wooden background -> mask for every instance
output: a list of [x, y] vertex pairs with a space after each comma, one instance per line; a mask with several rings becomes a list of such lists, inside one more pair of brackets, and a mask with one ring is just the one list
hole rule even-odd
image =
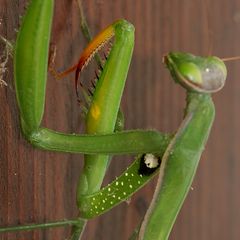
[[[172, 82], [168, 72], [161, 63], [163, 55], [170, 51], [185, 51], [200, 55], [214, 54], [220, 57], [240, 55], [240, 0], [181, 0], [138, 0], [134, 1], [126, 0], [83, 0], [86, 17], [94, 34], [116, 19], [125, 18], [134, 24], [136, 29], [136, 39], [135, 48], [122, 103], [126, 118], [126, 128], [153, 128], [163, 131], [174, 131], [181, 121], [184, 105], [184, 91]], [[13, 80], [13, 68], [11, 60], [4, 78], [8, 86], [0, 86], [0, 225], [13, 225], [34, 222], [41, 222], [78, 216], [75, 204], [76, 185], [82, 165], [81, 156], [68, 154], [47, 152], [35, 149], [23, 139], [19, 125], [19, 114], [16, 104]], [[239, 145], [240, 135], [240, 117], [238, 104], [240, 100], [240, 61], [227, 63], [228, 79], [225, 88], [213, 96], [216, 107], [216, 120], [209, 140], [193, 184], [193, 191], [190, 192], [178, 217], [170, 238], [172, 240], [240, 240], [240, 187], [240, 149]], [[126, 240], [144, 214], [153, 193], [154, 183], [152, 182], [135, 195], [129, 205], [123, 204], [103, 216], [89, 222], [83, 240]], [[76, 60], [86, 43], [80, 31], [78, 7], [75, 0], [56, 0], [55, 14], [52, 37], [52, 41], [58, 48], [56, 65], [61, 69], [70, 65]], [[49, 77], [47, 88], [47, 99], [43, 125], [58, 130], [68, 132], [77, 132], [80, 127], [80, 113], [74, 94], [72, 81], [57, 81]], [[14, 40], [21, 16], [27, 3], [27, 0], [0, 0], [0, 33], [8, 39]], [[52, 230], [5, 234], [0, 235], [0, 239], [32, 239], [36, 240], [67, 239], [70, 229]], [[115, 159], [112, 164], [106, 181], [120, 173], [131, 161], [130, 156], [122, 159]], [[1, 53], [5, 47], [1, 44]]]

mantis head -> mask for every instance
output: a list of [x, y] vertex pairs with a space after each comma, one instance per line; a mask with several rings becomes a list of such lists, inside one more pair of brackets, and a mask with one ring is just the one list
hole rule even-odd
[[164, 57], [163, 61], [167, 67], [170, 71], [175, 81], [179, 83], [188, 90], [197, 92], [206, 93], [212, 93], [218, 91], [224, 86], [227, 74], [227, 70], [225, 65], [223, 61], [217, 57], [212, 56], [208, 57], [203, 57], [195, 56], [191, 54], [187, 53], [175, 52], [171, 52], [166, 56]]

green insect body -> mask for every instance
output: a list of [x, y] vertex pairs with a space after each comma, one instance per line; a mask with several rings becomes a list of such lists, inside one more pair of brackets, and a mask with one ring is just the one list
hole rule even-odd
[[[163, 157], [156, 190], [154, 194], [152, 202], [146, 214], [140, 229], [139, 240], [162, 239], [168, 239], [171, 230], [176, 217], [191, 186], [199, 161], [202, 152], [208, 138], [215, 114], [215, 109], [210, 94], [203, 92], [209, 92], [209, 88], [205, 89], [204, 81], [214, 81], [215, 87], [211, 88], [212, 92], [216, 91], [219, 87], [226, 79], [226, 69], [220, 59], [216, 58], [204, 58], [192, 56], [198, 61], [204, 60], [207, 66], [208, 61], [210, 66], [215, 61], [214, 71], [209, 73], [207, 77], [200, 80], [201, 84], [192, 87], [191, 91], [188, 90], [187, 96], [187, 107], [185, 113], [185, 117], [181, 125], [173, 138], [169, 144]], [[185, 85], [188, 82], [192, 83], [192, 77], [182, 77], [181, 66], [176, 60], [182, 53], [176, 53], [177, 58], [171, 53], [167, 56], [166, 63], [171, 72], [174, 77], [178, 76], [176, 80], [181, 83], [183, 80]], [[196, 65], [189, 65], [189, 71], [196, 72]], [[191, 57], [192, 55], [183, 53], [183, 57]], [[201, 65], [199, 71], [203, 70]], [[186, 86], [189, 90], [190, 85]]]
[[192, 181], [196, 171], [200, 157], [206, 143], [212, 124], [214, 117], [214, 106], [210, 96], [206, 94], [190, 93], [188, 96], [188, 104], [186, 116], [175, 136], [170, 143], [163, 157], [161, 169], [160, 170], [158, 183], [159, 185], [159, 190], [155, 192], [152, 203], [145, 216], [140, 233], [142, 234], [140, 239], [168, 239], [172, 227], [176, 217], [191, 186]]

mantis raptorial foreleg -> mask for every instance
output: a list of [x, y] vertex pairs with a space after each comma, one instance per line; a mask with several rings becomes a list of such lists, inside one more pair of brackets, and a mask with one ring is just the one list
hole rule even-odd
[[[142, 153], [155, 151], [157, 152], [161, 144], [159, 140], [163, 139], [167, 136], [156, 131], [129, 131], [125, 133], [117, 133], [113, 135], [99, 136], [89, 135], [67, 134], [60, 133], [44, 128], [40, 127], [44, 108], [48, 53], [48, 48], [50, 36], [51, 22], [53, 11], [53, 1], [45, 1], [35, 0], [30, 4], [16, 42], [15, 58], [14, 58], [16, 90], [21, 117], [22, 129], [25, 136], [35, 146], [50, 150], [70, 152], [79, 152], [88, 154], [107, 153], [111, 154]], [[133, 26], [125, 21], [118, 21], [108, 28], [115, 35], [116, 41], [99, 80], [99, 82], [109, 85], [107, 89], [103, 89], [98, 86], [93, 97], [100, 98], [101, 102], [93, 106], [91, 111], [96, 118], [100, 114], [99, 105], [107, 104], [105, 95], [112, 95], [111, 103], [116, 102], [119, 106], [120, 98], [116, 96], [121, 94], [129, 65], [133, 44]], [[40, 21], [38, 15], [45, 19], [49, 19], [48, 24]], [[108, 118], [113, 108], [110, 106], [105, 118]], [[135, 139], [127, 144], [127, 139]], [[117, 112], [115, 109], [114, 117], [116, 120]], [[28, 46], [26, 46], [26, 39], [28, 39]], [[111, 79], [116, 78], [116, 83]], [[40, 36], [45, 36], [44, 40]], [[129, 38], [125, 37], [128, 33]], [[119, 94], [115, 93], [118, 89]], [[103, 129], [103, 133], [107, 132]], [[107, 79], [106, 84], [104, 79]], [[148, 143], [143, 143], [148, 140]], [[122, 57], [123, 61], [120, 61]]]
[[[80, 152], [90, 154], [92, 153], [97, 154], [101, 153], [108, 154], [124, 154], [128, 153], [135, 154], [150, 152], [162, 154], [169, 140], [169, 135], [159, 133], [155, 131], [130, 131], [99, 136], [89, 135], [65, 134], [52, 131], [48, 129], [40, 127], [44, 107], [48, 52], [48, 48], [53, 7], [53, 1], [41, 1], [35, 0], [30, 4], [17, 39], [15, 53], [15, 77], [17, 97], [20, 109], [22, 128], [24, 134], [29, 141], [34, 145], [45, 149], [70, 152]], [[83, 54], [83, 66], [99, 46], [109, 37], [115, 35], [115, 41], [112, 49], [99, 80], [98, 84], [94, 93], [92, 105], [88, 113], [93, 117], [88, 121], [88, 125], [92, 127], [91, 133], [95, 132], [97, 128], [101, 125], [100, 132], [105, 133], [109, 132], [108, 128], [109, 123], [104, 123], [104, 119], [112, 119], [110, 129], [114, 128], [122, 91], [128, 68], [133, 46], [133, 26], [124, 20], [120, 20], [111, 25], [103, 31]], [[90, 170], [85, 177], [86, 181], [82, 181], [84, 186], [82, 186], [78, 199], [81, 199], [82, 193], [86, 193], [95, 186], [95, 182], [90, 183], [89, 178], [94, 179], [90, 175], [94, 176], [96, 172]], [[48, 24], [40, 20], [39, 15], [44, 19], [49, 19]], [[27, 46], [28, 50], [26, 52], [26, 39], [28, 39]], [[46, 36], [43, 41], [42, 36]], [[79, 72], [79, 65], [77, 69]]]
[[[88, 112], [87, 123], [88, 134], [65, 134], [41, 127], [41, 123], [44, 107], [47, 70], [48, 66], [48, 52], [52, 17], [53, 13], [53, 0], [32, 0], [25, 17], [17, 38], [14, 60], [16, 92], [20, 113], [22, 130], [26, 138], [35, 146], [48, 150], [90, 154], [89, 160], [81, 180], [77, 199], [81, 218], [92, 218], [107, 211], [130, 196], [159, 172], [159, 183], [151, 206], [140, 229], [139, 239], [152, 239], [162, 236], [158, 239], [167, 239], [171, 228], [192, 181], [202, 151], [206, 142], [214, 116], [214, 107], [209, 94], [220, 89], [224, 84], [226, 76], [226, 70], [222, 61], [217, 58], [204, 58], [182, 53], [171, 53], [165, 57], [165, 62], [175, 80], [183, 85], [188, 91], [187, 109], [183, 123], [175, 134], [165, 134], [155, 131], [134, 130], [118, 132], [114, 132], [121, 97], [132, 54], [134, 41], [134, 27], [125, 20], [118, 20], [102, 31], [89, 45], [84, 51], [78, 63], [64, 73], [76, 70], [76, 84], [80, 72], [94, 54], [105, 41], [114, 36], [114, 44], [97, 83]], [[107, 161], [101, 154], [107, 155], [118, 154], [138, 154], [137, 159], [125, 172], [109, 185], [99, 190], [99, 179], [104, 171]], [[49, 227], [67, 225], [74, 225], [78, 236], [82, 226], [80, 220], [70, 220], [47, 225]], [[10, 228], [4, 228], [0, 230], [9, 232]], [[25, 230], [34, 228], [29, 226]], [[19, 228], [13, 230], [24, 230]], [[158, 222], [161, 217], [162, 221]]]
[[[46, 25], [44, 21], [40, 22], [38, 15], [51, 20], [53, 9], [53, 1], [42, 1], [34, 0], [30, 5], [17, 39], [15, 55], [15, 77], [17, 97], [19, 105], [21, 116], [22, 129], [27, 139], [34, 145], [45, 149], [72, 152], [113, 154], [157, 152], [161, 153], [167, 144], [169, 136], [153, 131], [131, 131], [123, 133], [116, 133], [103, 136], [68, 134], [58, 133], [45, 128], [40, 128], [41, 121], [44, 107], [48, 52], [48, 48], [50, 33], [51, 21]], [[115, 42], [100, 77], [93, 96], [92, 104], [89, 110], [87, 125], [88, 132], [93, 134], [97, 132], [104, 133], [112, 132], [114, 128], [119, 107], [122, 92], [128, 69], [133, 47], [133, 26], [124, 20], [120, 20], [106, 28], [89, 46], [84, 52], [77, 66], [77, 71], [80, 71], [99, 46], [107, 39], [113, 36], [115, 37]], [[97, 176], [104, 172], [100, 169], [106, 167], [101, 159], [93, 159], [89, 159], [87, 166], [81, 181], [79, 199], [82, 194], [91, 193], [98, 190], [99, 180]], [[25, 50], [26, 38], [28, 39], [28, 51]], [[40, 35], [48, 36], [48, 38], [41, 39]]]

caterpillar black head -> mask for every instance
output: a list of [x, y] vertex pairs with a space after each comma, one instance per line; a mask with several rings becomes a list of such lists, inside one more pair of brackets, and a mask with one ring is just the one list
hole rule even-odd
[[141, 158], [140, 165], [138, 172], [140, 174], [149, 176], [147, 175], [149, 175], [156, 171], [156, 169], [158, 169], [161, 163], [161, 158], [153, 154], [149, 153], [146, 154], [143, 154]]

